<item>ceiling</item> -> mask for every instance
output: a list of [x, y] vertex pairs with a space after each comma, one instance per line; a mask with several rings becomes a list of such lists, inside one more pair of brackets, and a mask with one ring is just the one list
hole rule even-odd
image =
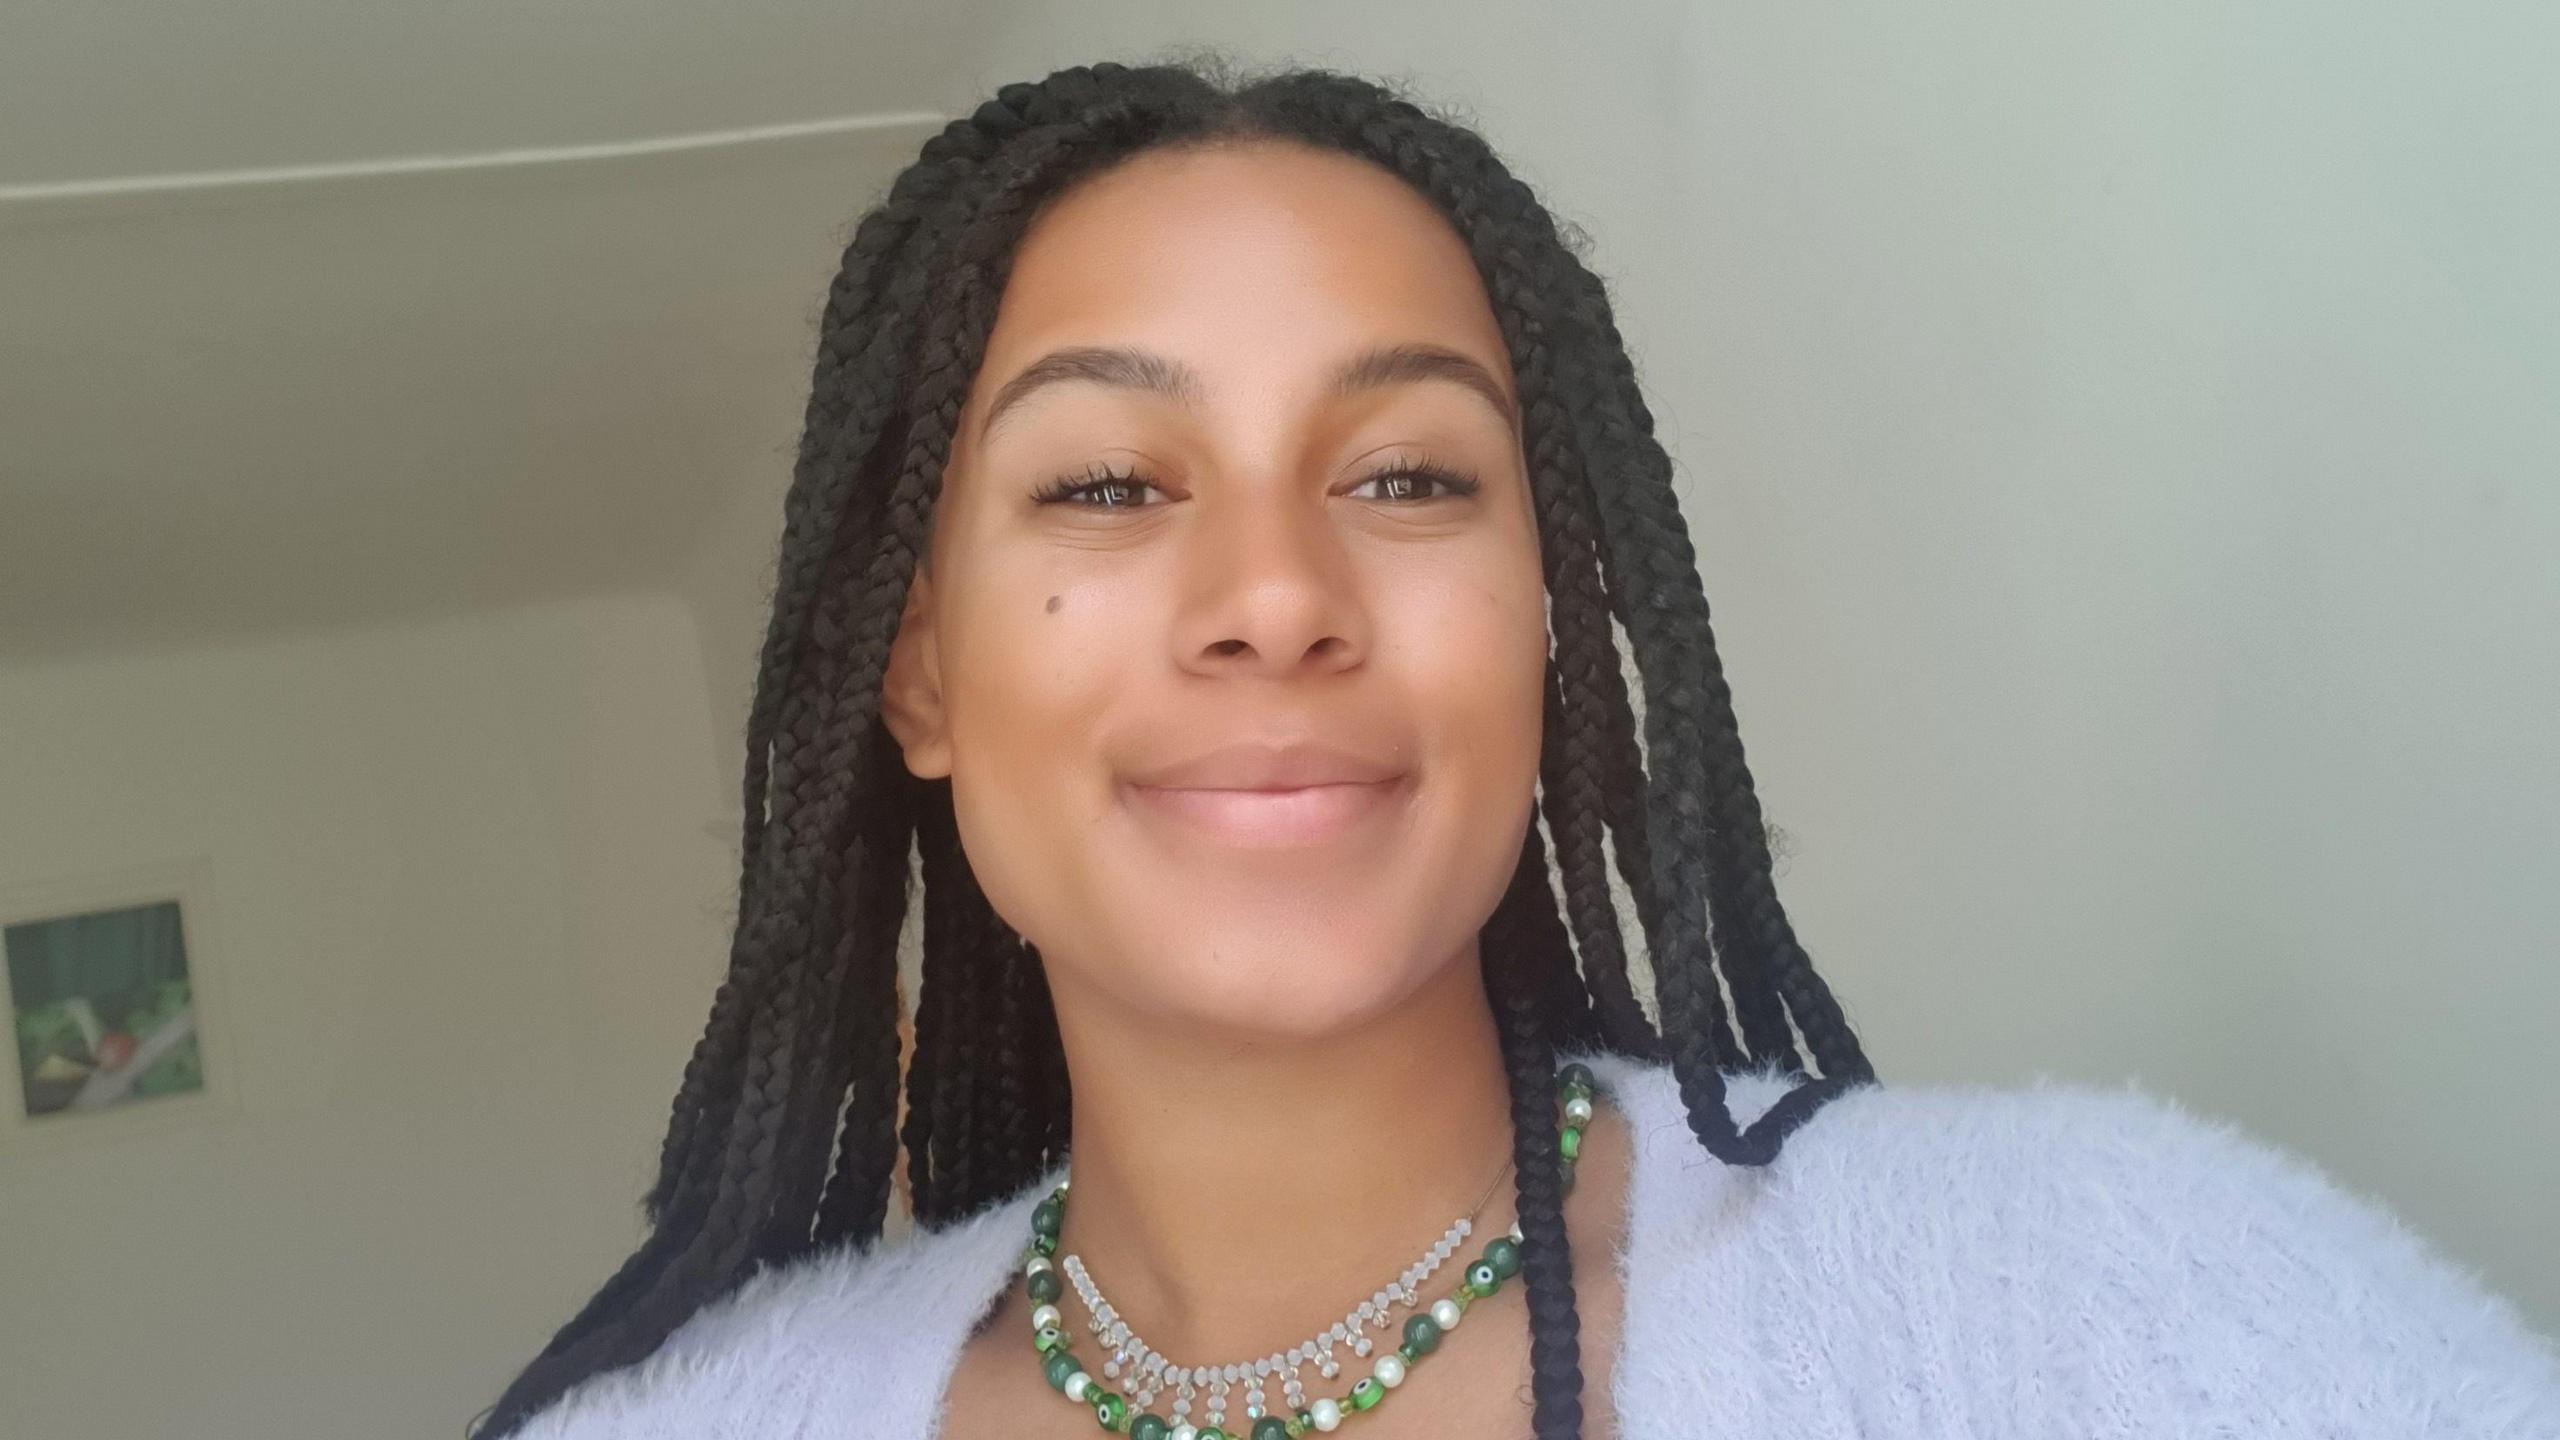
[[166, 646], [668, 583], [728, 499], [789, 467], [819, 301], [851, 224], [977, 81], [965, 62], [974, 38], [958, 12], [784, 4], [372, 7], [260, 0], [222, 8], [9, 6], [0, 18], [0, 658]]

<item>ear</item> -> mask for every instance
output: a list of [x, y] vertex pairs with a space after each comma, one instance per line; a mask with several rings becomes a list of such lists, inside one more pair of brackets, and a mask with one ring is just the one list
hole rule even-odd
[[943, 699], [938, 653], [933, 634], [934, 600], [929, 572], [920, 564], [908, 590], [905, 608], [892, 643], [883, 679], [882, 719], [902, 748], [907, 768], [920, 779], [948, 778], [952, 768], [950, 738]]

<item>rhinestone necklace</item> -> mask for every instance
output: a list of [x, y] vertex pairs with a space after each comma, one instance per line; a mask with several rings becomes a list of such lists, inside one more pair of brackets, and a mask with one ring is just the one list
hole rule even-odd
[[[1506, 1164], [1468, 1215], [1458, 1219], [1421, 1259], [1310, 1341], [1251, 1360], [1218, 1366], [1182, 1366], [1169, 1361], [1138, 1338], [1094, 1284], [1079, 1257], [1069, 1254], [1053, 1265], [1069, 1182], [1065, 1179], [1033, 1210], [1033, 1242], [1022, 1254], [1026, 1291], [1033, 1304], [1034, 1345], [1050, 1385], [1091, 1411], [1102, 1428], [1141, 1440], [1292, 1440], [1311, 1431], [1333, 1432], [1346, 1417], [1372, 1409], [1458, 1323], [1469, 1304], [1492, 1294], [1520, 1269], [1520, 1226], [1491, 1241], [1454, 1292], [1404, 1320], [1401, 1346], [1375, 1360], [1371, 1373], [1342, 1396], [1307, 1400], [1299, 1369], [1312, 1362], [1327, 1380], [1339, 1374], [1338, 1346], [1364, 1358], [1375, 1348], [1368, 1331], [1392, 1326], [1397, 1305], [1409, 1310], [1419, 1304], [1418, 1289], [1473, 1231], [1473, 1218], [1510, 1169]], [[1563, 1118], [1559, 1141], [1563, 1185], [1569, 1194], [1582, 1131], [1591, 1119], [1595, 1081], [1587, 1066], [1570, 1062], [1556, 1075]], [[1090, 1314], [1086, 1325], [1111, 1352], [1102, 1369], [1108, 1380], [1127, 1378], [1125, 1397], [1084, 1371], [1072, 1353], [1058, 1308], [1062, 1267]], [[1231, 1390], [1245, 1385], [1245, 1431], [1224, 1429]], [[1287, 1416], [1266, 1410], [1265, 1383], [1282, 1375]], [[1167, 1388], [1175, 1392], [1169, 1420], [1146, 1408]], [[1189, 1411], [1205, 1392], [1206, 1415], [1196, 1428]]]
[[1375, 1347], [1367, 1330], [1391, 1325], [1395, 1303], [1410, 1308], [1419, 1302], [1416, 1290], [1472, 1232], [1476, 1215], [1511, 1168], [1507, 1162], [1488, 1184], [1476, 1204], [1394, 1282], [1352, 1308], [1336, 1324], [1299, 1345], [1244, 1362], [1215, 1366], [1172, 1366], [1130, 1329], [1092, 1280], [1080, 1257], [1071, 1253], [1057, 1260], [1088, 1310], [1088, 1328], [1113, 1352], [1103, 1365], [1104, 1378], [1117, 1380], [1130, 1369], [1129, 1404], [1143, 1411], [1167, 1385], [1176, 1391], [1170, 1415], [1176, 1423], [1186, 1420], [1199, 1391], [1207, 1391], [1206, 1425], [1222, 1427], [1231, 1386], [1243, 1382], [1249, 1419], [1264, 1414], [1266, 1380], [1281, 1374], [1285, 1400], [1291, 1411], [1306, 1407], [1300, 1368], [1313, 1361], [1323, 1378], [1334, 1378], [1341, 1366], [1334, 1349], [1347, 1344], [1355, 1356], [1367, 1357]]

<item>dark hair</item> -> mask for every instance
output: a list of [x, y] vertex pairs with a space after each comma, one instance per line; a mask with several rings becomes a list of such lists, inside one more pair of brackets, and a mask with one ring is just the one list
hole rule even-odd
[[[1400, 177], [1444, 213], [1477, 262], [1515, 373], [1552, 627], [1537, 810], [1513, 878], [1480, 935], [1510, 1085], [1538, 1437], [1578, 1435], [1582, 1386], [1552, 1079], [1560, 1047], [1669, 1061], [1699, 1142], [1728, 1164], [1767, 1165], [1791, 1130], [1874, 1071], [1779, 905], [1764, 826], [1716, 650], [1690, 536], [1604, 287], [1533, 195], [1476, 133], [1366, 80], [1305, 68], [1234, 82], [1199, 62], [1077, 67], [1011, 86], [931, 139], [855, 229], [825, 306], [749, 729], [738, 920], [728, 971], [677, 1094], [639, 1249], [503, 1392], [480, 1434], [498, 1440], [584, 1378], [645, 1359], [689, 1316], [769, 1263], [881, 1237], [902, 1144], [917, 1225], [931, 1229], [1022, 1190], [1068, 1153], [1069, 1081], [1039, 957], [986, 902], [960, 849], [946, 782], [912, 778], [879, 719], [883, 672], [964, 400], [980, 363], [1016, 244], [1043, 203], [1133, 155], [1160, 147], [1279, 140], [1353, 154]], [[914, 864], [921, 871], [924, 968], [911, 1061], [901, 1072], [897, 956]], [[1748, 1067], [1802, 1078], [1747, 1129], [1728, 1114], [1723, 1071]], [[1661, 1028], [1638, 1000], [1610, 890], [1612, 859], [1639, 913]], [[1622, 668], [1612, 623], [1626, 633], [1641, 675], [1641, 723]]]

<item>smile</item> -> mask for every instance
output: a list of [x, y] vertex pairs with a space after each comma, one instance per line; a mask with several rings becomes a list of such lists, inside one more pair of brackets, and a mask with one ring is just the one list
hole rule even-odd
[[1152, 818], [1168, 822], [1194, 836], [1244, 848], [1290, 848], [1321, 844], [1387, 813], [1405, 785], [1403, 776], [1380, 781], [1315, 784], [1285, 788], [1199, 788], [1130, 784], [1125, 787], [1135, 809]]

